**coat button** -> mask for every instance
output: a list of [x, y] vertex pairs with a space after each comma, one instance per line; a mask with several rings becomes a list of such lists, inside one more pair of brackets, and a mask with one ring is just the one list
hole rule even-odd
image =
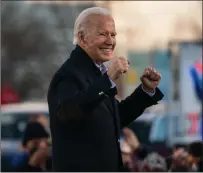
[[118, 143], [120, 143], [120, 140], [118, 138]]
[[101, 91], [100, 93], [99, 91], [99, 95], [103, 95], [105, 93]]

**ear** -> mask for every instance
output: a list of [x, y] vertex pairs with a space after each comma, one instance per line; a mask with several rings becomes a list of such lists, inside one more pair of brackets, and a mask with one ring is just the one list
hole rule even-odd
[[87, 44], [84, 33], [83, 32], [79, 32], [78, 35], [78, 39], [81, 45], [83, 45], [85, 47]]

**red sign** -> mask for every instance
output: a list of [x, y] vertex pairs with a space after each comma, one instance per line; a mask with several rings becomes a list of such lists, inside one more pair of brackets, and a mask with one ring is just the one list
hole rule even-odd
[[4, 85], [1, 89], [1, 102], [2, 106], [4, 104], [14, 103], [19, 102], [19, 97], [18, 93], [14, 91], [12, 87], [8, 84]]
[[189, 113], [187, 116], [187, 117], [190, 122], [190, 126], [188, 130], [187, 129], [187, 134], [190, 135], [197, 135], [199, 130], [199, 114], [197, 113]]

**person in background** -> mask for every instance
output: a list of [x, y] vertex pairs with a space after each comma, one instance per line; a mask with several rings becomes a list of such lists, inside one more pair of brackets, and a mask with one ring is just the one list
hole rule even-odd
[[38, 115], [31, 116], [31, 119], [30, 117], [29, 122], [38, 122], [46, 129], [48, 129], [49, 125], [49, 121], [47, 116], [42, 114], [36, 114]]
[[202, 172], [202, 159], [203, 147], [202, 142], [194, 142], [190, 144], [185, 148], [179, 148], [177, 151], [173, 153], [172, 158], [172, 162], [171, 167], [169, 170], [172, 172]]
[[137, 172], [140, 168], [140, 166], [143, 161], [146, 157], [148, 153], [148, 149], [143, 145], [140, 143], [135, 133], [129, 128], [124, 128], [122, 131], [123, 135], [121, 139], [122, 139], [120, 144], [121, 148], [122, 157], [124, 168], [123, 172], [124, 171], [130, 171]]
[[122, 157], [123, 164], [124, 166], [124, 170], [122, 171], [132, 171], [134, 166], [133, 157], [134, 152], [138, 149], [140, 145], [139, 141], [136, 136], [132, 130], [128, 128], [124, 128], [123, 131], [122, 129], [123, 135], [120, 141], [120, 145]]
[[175, 144], [172, 149], [172, 154], [173, 154], [179, 151], [179, 150], [183, 150], [186, 149], [186, 145], [182, 144]]
[[186, 163], [188, 153], [187, 152], [185, 149], [186, 148], [180, 148], [176, 149], [172, 154], [171, 159], [171, 164], [169, 170], [171, 172], [186, 172], [188, 171], [187, 162]]
[[140, 145], [140, 146], [134, 154], [133, 159], [134, 166], [133, 171], [134, 172], [139, 172], [141, 169], [142, 163], [143, 163], [145, 158], [147, 157], [150, 152], [149, 148], [143, 145]]
[[140, 143], [135, 133], [129, 128], [125, 128], [121, 131], [123, 132], [124, 139], [128, 144], [130, 147], [132, 151], [133, 152], [137, 151], [139, 148], [141, 144]]
[[48, 143], [49, 134], [41, 124], [37, 122], [31, 122], [27, 124], [22, 142], [23, 147], [23, 151], [17, 155], [12, 159], [12, 171], [17, 172], [42, 172], [47, 171], [46, 166], [47, 160], [49, 157], [49, 153], [50, 155]]
[[130, 172], [132, 171], [134, 166], [133, 163], [132, 154], [133, 156], [133, 151], [129, 144], [123, 139], [121, 139], [120, 143], [121, 151], [122, 159], [124, 167], [123, 171], [126, 172]]
[[173, 169], [171, 168], [175, 166], [173, 166], [172, 167], [172, 163], [173, 161], [173, 165], [177, 162], [179, 162], [178, 159], [179, 155], [181, 158], [182, 153], [186, 152], [185, 151], [186, 145], [182, 144], [175, 144], [172, 148], [172, 152], [171, 156], [167, 157], [166, 158], [167, 166], [168, 170]]
[[202, 166], [203, 162], [203, 142], [194, 142], [190, 144], [187, 149], [188, 151], [188, 153], [187, 162], [190, 167], [189, 170], [192, 171], [203, 172], [203, 164]]
[[140, 167], [139, 173], [140, 172], [165, 172], [167, 171], [167, 167], [166, 163], [165, 158], [164, 158], [160, 155], [157, 153], [153, 152], [147, 155], [147, 156], [142, 163]]

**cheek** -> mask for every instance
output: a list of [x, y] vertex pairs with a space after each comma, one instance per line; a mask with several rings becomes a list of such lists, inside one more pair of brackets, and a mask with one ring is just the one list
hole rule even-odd
[[100, 47], [105, 44], [106, 40], [105, 37], [96, 37], [91, 40], [91, 45], [94, 47]]
[[[99, 46], [100, 44], [99, 40], [97, 40], [96, 38], [94, 39], [89, 40], [88, 46], [91, 50], [91, 48], [95, 48]], [[94, 49], [93, 51], [95, 51]]]
[[116, 38], [114, 38], [113, 41], [114, 46], [116, 46]]

